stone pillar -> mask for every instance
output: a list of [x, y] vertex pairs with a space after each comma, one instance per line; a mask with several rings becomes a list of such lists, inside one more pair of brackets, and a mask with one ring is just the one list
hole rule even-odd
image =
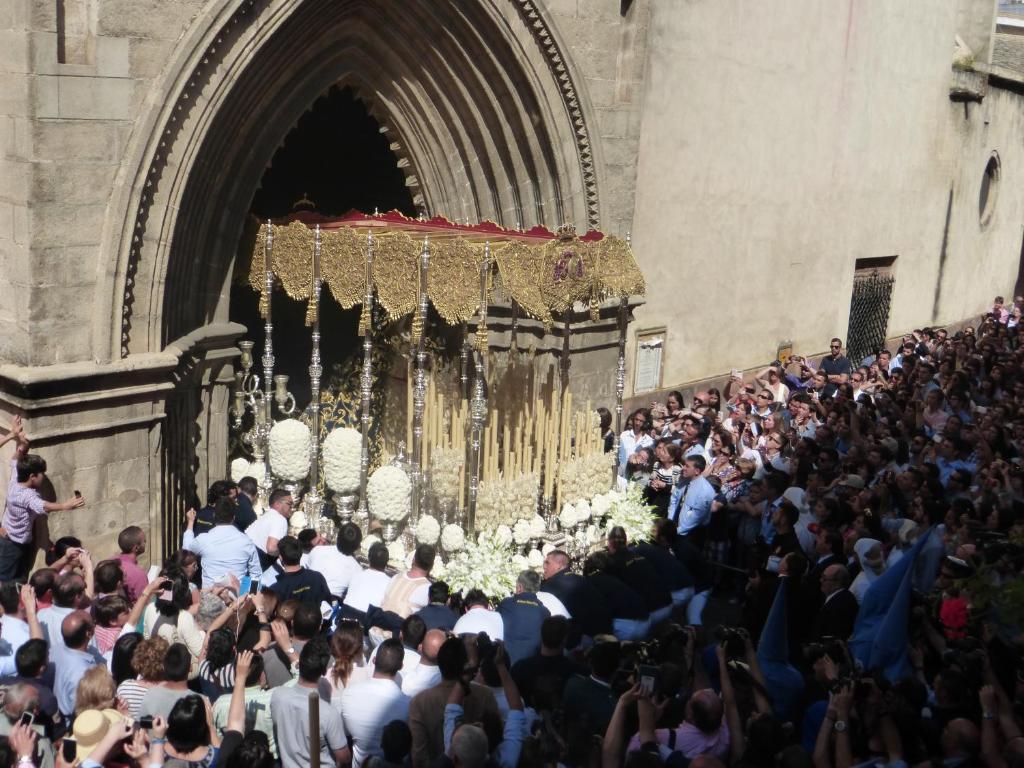
[[[79, 363], [45, 366], [0, 365], [0, 424], [8, 425], [15, 415], [21, 415], [34, 452], [47, 460], [49, 483], [48, 496], [63, 501], [79, 489], [87, 503], [82, 509], [52, 514], [49, 519], [50, 538], [75, 534], [98, 559], [117, 553], [116, 536], [124, 526], [135, 524], [147, 529], [150, 554], [159, 562], [166, 530], [174, 530], [167, 518], [172, 511], [180, 515], [184, 510], [168, 506], [168, 476], [191, 482], [224, 475], [227, 450], [227, 408], [231, 361], [238, 352], [234, 342], [245, 330], [237, 324], [224, 323], [207, 325], [157, 353], [135, 355], [107, 364]], [[196, 403], [187, 420], [181, 403]], [[169, 551], [177, 548], [177, 541], [167, 541]], [[190, 467], [196, 475], [184, 478]], [[192, 450], [171, 450], [188, 445]]]

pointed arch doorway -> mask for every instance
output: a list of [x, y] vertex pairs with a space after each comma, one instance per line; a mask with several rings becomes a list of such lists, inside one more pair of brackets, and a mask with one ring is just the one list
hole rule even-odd
[[575, 87], [571, 66], [535, 4], [526, 0], [481, 0], [472, 3], [374, 0], [214, 0], [205, 5], [171, 62], [128, 149], [125, 167], [137, 169], [117, 187], [106, 235], [117, 261], [106, 275], [113, 311], [122, 321], [109, 338], [110, 354], [128, 358], [173, 350], [179, 364], [170, 374], [164, 421], [156, 438], [161, 459], [151, 478], [153, 517], [160, 519], [165, 549], [174, 548], [182, 512], [207, 482], [226, 471], [228, 398], [236, 340], [245, 329], [233, 321], [231, 277], [241, 231], [268, 163], [310, 106], [333, 86], [348, 87], [379, 124], [417, 213], [442, 214], [454, 219], [489, 220], [508, 226], [569, 221], [581, 229], [599, 225], [600, 206], [584, 96]]

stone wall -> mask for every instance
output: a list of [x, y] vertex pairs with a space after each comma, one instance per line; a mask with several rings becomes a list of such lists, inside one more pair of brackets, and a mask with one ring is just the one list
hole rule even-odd
[[[798, 355], [820, 352], [832, 336], [845, 337], [856, 260], [894, 256], [896, 281], [888, 330], [894, 336], [923, 325], [948, 323], [980, 312], [995, 294], [1011, 292], [1020, 256], [1024, 202], [1016, 192], [1023, 180], [1019, 165], [1004, 162], [999, 196], [990, 224], [980, 227], [978, 209], [981, 175], [992, 150], [1017, 157], [1022, 104], [1019, 95], [990, 88], [982, 105], [950, 102], [952, 39], [967, 22], [955, 3], [937, 6], [924, 13], [908, 4], [800, 3], [760, 5], [705, 0], [675, 4], [652, 4], [637, 187], [634, 244], [651, 289], [632, 329], [668, 326], [668, 344], [663, 375], [664, 387], [757, 366], [774, 358], [778, 342], [792, 339]], [[981, 14], [985, 3], [964, 1], [958, 5]]]

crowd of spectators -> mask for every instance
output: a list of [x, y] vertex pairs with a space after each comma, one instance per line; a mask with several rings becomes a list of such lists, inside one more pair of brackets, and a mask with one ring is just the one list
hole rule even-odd
[[1021, 657], [1024, 596], [1024, 327], [1016, 325], [1024, 299], [1007, 308], [1000, 299], [974, 328], [917, 330], [898, 346], [851, 363], [837, 338], [818, 362], [795, 356], [746, 378], [736, 371], [722, 390], [697, 391], [688, 406], [680, 392], [632, 413], [618, 442], [622, 483], [640, 484], [656, 516], [648, 540], [631, 542], [619, 527], [580, 563], [558, 548], [547, 552], [541, 572], [522, 571], [512, 595], [456, 594], [432, 575], [437, 552], [418, 545], [408, 568], [390, 569], [387, 547], [377, 542], [361, 557], [362, 530], [349, 522], [331, 542], [309, 529], [291, 536], [292, 496], [275, 490], [258, 517], [256, 480], [214, 482], [203, 509], [188, 512], [180, 550], [146, 573], [146, 533], [133, 525], [120, 532], [117, 552], [88, 553], [74, 537], [59, 539], [34, 571], [28, 555], [34, 518], [82, 506], [80, 495], [59, 505], [41, 500], [46, 462], [32, 453], [19, 419], [2, 441], [17, 443], [0, 536], [0, 765], [297, 768], [311, 765], [400, 766], [687, 766], [698, 768], [846, 768], [871, 765], [1024, 768], [1024, 664]]

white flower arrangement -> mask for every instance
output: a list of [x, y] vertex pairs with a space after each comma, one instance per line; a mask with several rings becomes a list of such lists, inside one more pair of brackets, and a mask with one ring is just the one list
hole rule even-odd
[[535, 548], [530, 550], [527, 555], [527, 559], [529, 567], [535, 570], [539, 570], [542, 569], [544, 560], [544, 554], [538, 549]]
[[404, 545], [400, 539], [396, 539], [388, 544], [389, 564], [397, 568], [401, 568], [406, 558], [406, 554]]
[[625, 530], [628, 542], [649, 541], [652, 537], [652, 526], [657, 517], [652, 511], [653, 507], [647, 504], [643, 497], [643, 488], [638, 485], [631, 485], [625, 492], [619, 491], [609, 491], [610, 509], [605, 521], [604, 530], [605, 536], [614, 526], [620, 526]]
[[451, 553], [462, 549], [466, 542], [465, 534], [462, 528], [455, 524], [448, 524], [442, 529], [440, 539], [441, 547], [447, 552]]
[[332, 430], [324, 440], [322, 448], [324, 480], [328, 488], [342, 494], [350, 494], [356, 492], [359, 487], [362, 437], [360, 432], [354, 429], [345, 427]]
[[233, 482], [238, 483], [242, 478], [246, 476], [250, 463], [246, 458], [240, 457], [233, 460], [230, 465], [230, 477]]
[[596, 518], [601, 518], [608, 514], [611, 508], [611, 503], [610, 494], [613, 492], [600, 493], [591, 500], [591, 505], [592, 515]]
[[512, 561], [518, 573], [529, 569], [529, 564], [527, 558], [520, 554], [517, 553], [512, 555]]
[[[494, 531], [493, 535], [496, 541], [503, 546], [508, 546], [512, 544], [513, 540], [513, 534], [508, 525], [500, 524]], [[481, 532], [481, 536], [488, 535]]]
[[391, 465], [384, 465], [377, 469], [370, 477], [367, 483], [367, 499], [371, 515], [378, 520], [393, 522], [399, 522], [405, 518], [409, 512], [411, 495], [411, 480], [401, 468]]
[[431, 577], [436, 580], [443, 580], [446, 576], [447, 570], [447, 566], [444, 560], [439, 555], [435, 557], [434, 565], [431, 571]]
[[513, 538], [516, 544], [522, 545], [527, 544], [533, 537], [534, 539], [530, 520], [519, 519], [515, 524], [512, 530]]
[[432, 490], [438, 499], [451, 502], [459, 498], [460, 492], [460, 474], [465, 459], [463, 450], [447, 449], [439, 449], [432, 451], [430, 459], [430, 481]]
[[474, 588], [482, 590], [491, 600], [497, 602], [514, 592], [517, 577], [520, 570], [511, 547], [503, 544], [493, 536], [482, 534], [477, 542], [468, 541], [463, 549], [451, 557], [447, 565], [445, 579], [453, 591], [467, 591]]
[[599, 452], [586, 456], [572, 458], [562, 463], [559, 474], [559, 486], [562, 498], [580, 499], [589, 500], [608, 489], [612, 479], [612, 455]]
[[556, 549], [555, 545], [550, 542], [545, 542], [541, 550], [542, 556], [546, 556]]
[[268, 457], [273, 474], [284, 481], [299, 482], [309, 474], [311, 455], [311, 432], [307, 425], [296, 419], [285, 419], [274, 424], [270, 431]]
[[302, 508], [296, 508], [289, 520], [289, 524], [290, 530], [297, 533], [304, 529], [308, 526], [308, 520]]
[[591, 507], [588, 501], [581, 499], [576, 502], [575, 506], [577, 523], [588, 521], [591, 517]]
[[561, 526], [565, 529], [569, 529], [574, 528], [577, 523], [577, 514], [574, 505], [570, 503], [567, 503], [563, 505], [558, 518]]
[[539, 482], [538, 474], [526, 473], [510, 479], [503, 477], [489, 483], [481, 483], [478, 489], [476, 523], [479, 530], [490, 530], [507, 521], [520, 519], [525, 515], [535, 512]]
[[543, 517], [539, 515], [535, 515], [529, 520], [531, 538], [537, 539], [543, 537], [547, 529], [547, 524]]
[[417, 542], [431, 545], [436, 544], [441, 534], [441, 527], [439, 521], [434, 517], [430, 515], [422, 515], [417, 522], [415, 528], [415, 538]]
[[381, 538], [374, 534], [370, 534], [362, 538], [360, 547], [361, 551], [364, 555], [368, 555], [370, 548], [375, 544], [380, 542]]

